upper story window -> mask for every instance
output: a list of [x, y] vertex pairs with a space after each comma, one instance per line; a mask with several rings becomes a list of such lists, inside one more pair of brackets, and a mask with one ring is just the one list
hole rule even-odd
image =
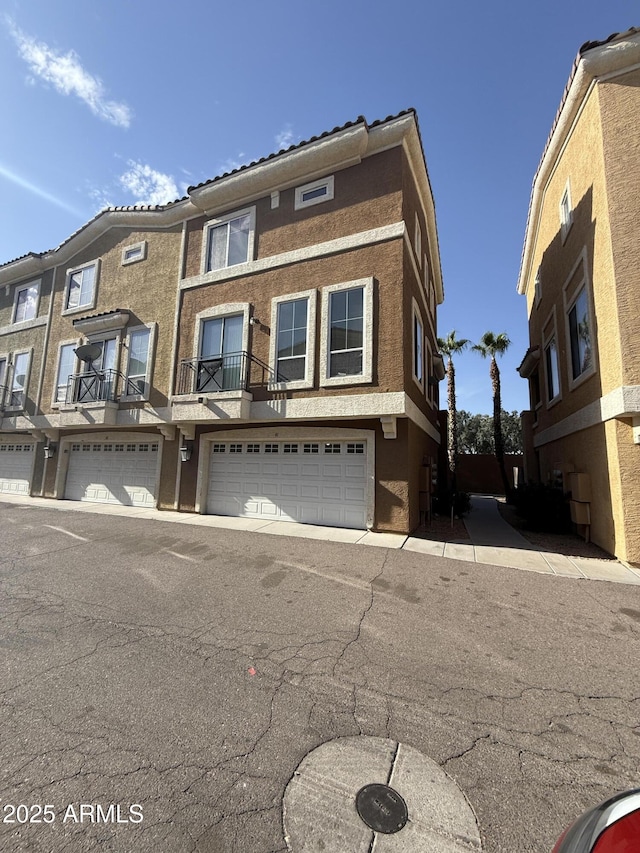
[[255, 207], [237, 212], [221, 218], [213, 220], [207, 223], [204, 243], [204, 273], [248, 262], [253, 259], [253, 254], [255, 223]]
[[569, 335], [570, 341], [572, 377], [575, 380], [591, 371], [593, 367], [593, 361], [589, 309], [586, 287], [583, 285], [568, 312]]
[[140, 242], [124, 248], [122, 251], [122, 265], [127, 265], [141, 261], [146, 259], [147, 251], [147, 241], [142, 241]]
[[283, 302], [278, 305], [277, 326], [277, 381], [286, 382], [305, 379], [306, 370], [308, 298]]
[[356, 382], [370, 382], [372, 375], [372, 331], [373, 279], [363, 279], [357, 281], [331, 286], [324, 289], [322, 310], [321, 375], [321, 383], [325, 385], [352, 384]]
[[0, 357], [0, 410], [2, 410], [4, 406], [6, 390], [7, 357]]
[[418, 313], [416, 305], [414, 303], [413, 312], [413, 377], [422, 388], [424, 377], [424, 365], [423, 350], [424, 332], [423, 325]]
[[573, 218], [573, 212], [571, 202], [570, 185], [568, 180], [560, 202], [560, 206], [559, 210], [560, 214], [561, 238], [563, 243], [565, 241], [572, 224]]
[[542, 289], [541, 270], [538, 266], [534, 283], [534, 300], [536, 307], [540, 302], [542, 294]]
[[89, 309], [95, 306], [99, 261], [94, 261], [80, 267], [68, 270], [63, 312], [69, 312], [81, 309]]
[[126, 375], [127, 380], [124, 397], [148, 397], [150, 386], [151, 360], [152, 329], [145, 326], [129, 330], [127, 343], [128, 357]]
[[545, 360], [547, 388], [547, 401], [551, 402], [560, 396], [560, 385], [557, 344], [554, 336], [545, 347]]
[[76, 358], [75, 353], [76, 343], [62, 344], [59, 350], [58, 368], [54, 400], [54, 403], [66, 402], [67, 389], [69, 381], [69, 377], [75, 373]]
[[296, 188], [295, 195], [294, 209], [296, 210], [330, 200], [334, 198], [334, 177], [330, 176]]
[[39, 297], [40, 281], [16, 288], [14, 306], [13, 323], [17, 323], [33, 319], [37, 317]]
[[23, 409], [25, 402], [31, 356], [31, 352], [22, 352], [14, 355], [13, 367], [10, 391], [6, 404], [6, 408], [19, 409]]
[[313, 289], [308, 291], [276, 297], [272, 302], [271, 321], [272, 330], [270, 344], [270, 363], [275, 375], [274, 383], [286, 383], [287, 389], [299, 389], [313, 387], [315, 363], [314, 365], [317, 290]]
[[418, 264], [420, 264], [422, 260], [422, 230], [417, 212], [416, 211], [415, 218], [414, 241], [414, 247], [417, 259], [418, 259]]

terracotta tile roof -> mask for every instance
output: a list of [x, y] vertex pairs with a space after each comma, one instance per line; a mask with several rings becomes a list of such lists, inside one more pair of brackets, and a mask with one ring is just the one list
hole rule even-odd
[[[223, 179], [271, 160], [285, 153], [302, 148], [321, 139], [326, 138], [356, 125], [363, 124], [368, 128], [373, 128], [407, 115], [413, 115], [417, 124], [417, 116], [414, 108], [408, 108], [393, 115], [368, 123], [363, 116], [359, 116], [355, 121], [351, 121], [303, 141], [242, 166], [195, 185], [189, 186], [187, 192], [212, 184]], [[0, 264], [1, 269], [28, 257], [38, 258], [55, 253], [84, 231], [101, 217], [111, 212], [161, 212], [178, 204], [190, 200], [188, 195], [162, 205], [135, 205], [111, 206], [103, 209], [66, 238], [55, 248], [39, 253], [27, 253], [12, 260]], [[421, 146], [422, 142], [418, 128]]]
[[383, 119], [377, 120], [370, 124], [366, 120], [364, 116], [359, 116], [354, 120], [307, 139], [247, 164], [197, 184], [188, 187], [188, 192], [214, 183], [231, 175], [236, 174], [266, 162], [284, 154], [298, 149], [360, 124], [364, 124], [369, 129], [409, 114], [415, 115], [415, 109], [409, 108], [394, 115], [390, 115]]

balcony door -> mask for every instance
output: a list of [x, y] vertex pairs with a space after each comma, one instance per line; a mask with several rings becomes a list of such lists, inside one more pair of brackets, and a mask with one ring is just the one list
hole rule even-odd
[[83, 372], [78, 381], [76, 402], [104, 401], [114, 399], [116, 376], [115, 371], [117, 347], [117, 338], [111, 338], [90, 342], [100, 348], [100, 354], [90, 363], [84, 363]]
[[243, 328], [243, 314], [206, 319], [202, 324], [197, 377], [197, 392], [216, 392], [228, 390], [238, 390], [243, 387], [244, 357], [242, 350]]

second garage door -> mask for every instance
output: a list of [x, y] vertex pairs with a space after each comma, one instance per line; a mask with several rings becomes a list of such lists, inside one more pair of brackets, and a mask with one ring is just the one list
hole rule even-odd
[[159, 446], [157, 442], [121, 442], [71, 444], [66, 483], [65, 499], [137, 506], [154, 507], [156, 502], [157, 463]]
[[324, 442], [288, 441], [284, 442], [221, 442], [212, 444], [207, 499], [207, 513], [216, 514], [293, 521], [331, 526], [365, 529], [366, 522], [366, 442], [344, 441]]
[[30, 484], [33, 466], [35, 446], [34, 442], [21, 444], [5, 443], [0, 443], [0, 493], [30, 495]]

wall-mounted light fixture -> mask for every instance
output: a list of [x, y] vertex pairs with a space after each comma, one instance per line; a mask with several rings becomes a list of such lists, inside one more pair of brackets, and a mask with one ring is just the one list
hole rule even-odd
[[193, 441], [187, 441], [180, 447], [180, 457], [182, 462], [186, 462], [190, 460], [192, 455], [193, 447]]
[[44, 448], [44, 458], [47, 459], [53, 458], [57, 450], [57, 444], [49, 442]]
[[252, 316], [249, 321], [250, 324], [253, 325], [261, 325], [261, 324], [258, 318], [254, 316]]

